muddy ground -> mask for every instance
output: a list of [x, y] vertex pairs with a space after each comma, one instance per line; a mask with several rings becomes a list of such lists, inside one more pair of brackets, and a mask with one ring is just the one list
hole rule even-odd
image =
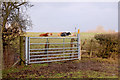
[[[3, 78], [29, 78], [28, 75], [34, 75], [34, 76], [30, 78], [40, 78], [40, 76], [44, 76], [44, 78], [69, 78], [67, 77], [71, 78], [75, 76], [74, 73], [76, 72], [80, 72], [82, 73], [81, 77], [78, 78], [88, 78], [88, 74], [87, 71], [96, 72], [101, 73], [99, 72], [103, 73], [102, 72], [106, 74], [103, 76], [109, 76], [111, 79], [111, 76], [117, 76], [118, 74], [118, 65], [117, 61], [113, 60], [109, 60], [97, 59], [94, 58], [88, 59], [89, 58], [85, 59], [85, 58], [80, 61], [79, 60], [69, 61], [57, 62], [49, 63], [48, 62], [46, 66], [38, 66], [28, 65], [26, 69], [25, 69], [21, 69], [24, 68], [24, 66], [20, 66], [18, 67], [17, 65], [16, 69], [20, 69], [22, 70], [16, 71], [15, 71], [7, 73], [4, 70], [3, 73]], [[66, 75], [55, 77], [52, 76], [57, 74], [59, 73], [60, 74], [64, 73]], [[98, 77], [101, 75], [97, 74], [96, 77]], [[71, 72], [75, 72], [71, 74], [67, 74], [68, 73], [70, 73]], [[35, 65], [37, 65], [36, 63]]]

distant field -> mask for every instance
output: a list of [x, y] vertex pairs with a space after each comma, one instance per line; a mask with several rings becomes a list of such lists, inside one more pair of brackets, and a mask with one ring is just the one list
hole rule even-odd
[[[96, 35], [96, 34], [100, 34], [100, 33], [85, 33], [85, 32], [80, 33], [80, 39], [81, 39], [81, 41], [84, 41], [85, 39], [90, 39], [94, 37], [94, 35]], [[24, 36], [27, 36], [27, 37], [41, 37], [38, 35], [43, 34], [41, 33], [40, 32], [38, 33], [38, 32], [27, 32]], [[31, 43], [46, 43], [47, 40], [46, 39], [32, 39], [30, 40]], [[50, 43], [62, 43], [63, 40], [62, 39], [49, 39], [49, 41]], [[49, 37], [61, 37], [57, 35], [59, 33], [53, 33], [53, 35]], [[63, 45], [59, 45], [57, 44], [57, 45], [51, 45], [54, 48], [54, 47], [59, 47]], [[70, 42], [71, 41], [71, 39], [65, 39], [65, 42]], [[37, 48], [36, 44], [35, 46], [31, 46], [31, 48]], [[67, 37], [75, 37], [75, 36], [67, 36]], [[66, 45], [66, 47], [69, 47], [70, 46], [70, 44], [69, 45]], [[41, 46], [42, 49], [44, 46]], [[40, 48], [40, 46], [37, 47]], [[76, 36], [77, 37], [77, 36]]]
[[[82, 42], [86, 39], [91, 39], [92, 38], [97, 34], [102, 34], [100, 33], [87, 33], [83, 32], [81, 33], [80, 34], [80, 38]], [[24, 34], [24, 36], [31, 37], [41, 37], [39, 35], [43, 33], [41, 32], [26, 32], [28, 33]], [[31, 39], [30, 42], [33, 43], [46, 43], [47, 39]], [[62, 43], [63, 40], [61, 39], [49, 39], [49, 43]], [[38, 47], [36, 45], [32, 45], [31, 48], [40, 48], [44, 48], [44, 45], [39, 46], [38, 44]], [[59, 44], [61, 45], [55, 44], [57, 45], [49, 45], [53, 48], [56, 47], [60, 47], [64, 45]], [[61, 37], [57, 35], [59, 33], [53, 33], [53, 35], [51, 36], [48, 37]], [[70, 39], [65, 39], [65, 42], [69, 42], [72, 40]], [[69, 47], [70, 47], [70, 44], [68, 44], [64, 46]], [[74, 36], [66, 36], [69, 37], [76, 37]], [[77, 35], [76, 36], [77, 38]]]
[[[101, 33], [85, 33], [85, 32], [80, 33], [81, 44], [85, 39], [90, 39], [93, 38], [96, 34], [101, 34]], [[27, 36], [27, 37], [41, 37], [38, 35], [43, 34], [39, 32], [27, 32], [24, 36]], [[30, 43], [46, 43], [47, 42], [47, 39], [30, 39]], [[45, 44], [44, 45], [32, 45], [30, 46], [31, 49], [44, 49], [45, 48]], [[63, 39], [48, 39], [49, 40], [49, 43], [63, 43]], [[51, 45], [49, 45], [50, 48], [62, 48], [63, 47], [63, 44], [51, 44]], [[49, 37], [61, 37], [57, 35], [59, 33], [53, 33], [53, 35]], [[71, 41], [71, 39], [65, 39], [65, 42], [70, 42]], [[70, 47], [71, 44], [66, 44], [64, 45], [65, 47]], [[67, 36], [67, 37], [75, 37], [75, 36]], [[77, 37], [77, 36], [76, 36]], [[76, 45], [77, 45], [77, 44]], [[76, 49], [75, 49], [76, 50]]]
[[[95, 36], [93, 35], [100, 34], [105, 34], [103, 33], [93, 33], [81, 32], [80, 35], [81, 40], [86, 39], [93, 38]], [[24, 35], [30, 37], [41, 37], [39, 35], [43, 33], [41, 32], [28, 32]], [[49, 37], [59, 37], [57, 34], [59, 33], [53, 33], [53, 35]], [[70, 37], [72, 37], [71, 35]]]

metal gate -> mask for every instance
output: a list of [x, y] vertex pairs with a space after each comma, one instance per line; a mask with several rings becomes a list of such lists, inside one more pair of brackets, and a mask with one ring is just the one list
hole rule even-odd
[[25, 56], [26, 60], [26, 65], [29, 64], [36, 63], [40, 63], [49, 62], [58, 61], [71, 60], [80, 59], [80, 34], [77, 34], [77, 37], [26, 37], [25, 53], [26, 57]]

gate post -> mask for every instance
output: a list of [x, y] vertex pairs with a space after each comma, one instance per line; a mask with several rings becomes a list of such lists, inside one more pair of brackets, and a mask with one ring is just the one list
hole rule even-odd
[[24, 65], [24, 41], [23, 40], [24, 36], [20, 36], [20, 64], [23, 65]]
[[80, 42], [81, 44], [80, 37], [80, 30], [78, 29], [77, 37], [78, 41], [77, 39], [78, 43], [78, 47], [77, 45], [78, 49], [78, 59], [81, 60], [81, 46]]
[[28, 65], [28, 37], [26, 37], [25, 42], [25, 64]]

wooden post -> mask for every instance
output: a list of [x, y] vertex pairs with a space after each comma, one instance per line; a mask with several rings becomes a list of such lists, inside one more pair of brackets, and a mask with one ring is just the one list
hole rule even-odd
[[92, 50], [93, 46], [92, 48], [93, 42], [92, 44], [93, 40], [91, 38], [90, 43], [90, 59], [92, 56]]
[[45, 45], [45, 55], [47, 55], [47, 62], [48, 60], [48, 54], [49, 42], [48, 37]]
[[24, 36], [20, 36], [20, 65], [24, 65], [24, 44], [23, 40]]
[[80, 34], [80, 30], [78, 28], [78, 35], [77, 33], [78, 41], [78, 59], [81, 60], [81, 47]]
[[[71, 43], [70, 47], [71, 45], [71, 49], [69, 50], [73, 50], [73, 45], [74, 47], [73, 41], [74, 43], [74, 38], [72, 38], [70, 43]], [[70, 56], [74, 56], [73, 54], [70, 54]], [[70, 52], [73, 53], [73, 51]], [[73, 57], [71, 57], [71, 58], [72, 58]]]

